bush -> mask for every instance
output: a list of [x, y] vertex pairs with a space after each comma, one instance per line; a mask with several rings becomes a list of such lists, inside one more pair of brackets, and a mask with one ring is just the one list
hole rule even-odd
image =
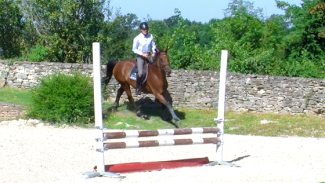
[[40, 119], [53, 123], [55, 122], [62, 123], [78, 123], [83, 124], [95, 121], [94, 120], [94, 108], [93, 85], [90, 78], [79, 73], [74, 73], [71, 75], [59, 74], [55, 74], [42, 78], [39, 86], [31, 90], [33, 95], [32, 98], [32, 103], [30, 111], [28, 112], [28, 116], [33, 118]]
[[28, 58], [29, 61], [38, 62], [42, 62], [46, 61], [46, 59], [49, 54], [49, 49], [45, 47], [40, 46], [36, 46], [36, 47], [31, 49], [30, 52], [30, 54]]

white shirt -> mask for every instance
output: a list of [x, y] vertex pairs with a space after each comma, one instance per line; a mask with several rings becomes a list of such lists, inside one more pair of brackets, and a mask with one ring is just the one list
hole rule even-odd
[[148, 33], [145, 37], [141, 32], [140, 34], [135, 37], [133, 41], [133, 45], [132, 50], [135, 54], [140, 55], [142, 55], [144, 53], [150, 53], [150, 47], [152, 48], [152, 52], [155, 53], [156, 45], [154, 41], [153, 35]]

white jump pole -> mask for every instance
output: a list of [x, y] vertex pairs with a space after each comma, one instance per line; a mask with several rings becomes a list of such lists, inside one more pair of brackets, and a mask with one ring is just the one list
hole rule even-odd
[[221, 141], [221, 143], [217, 145], [217, 163], [220, 164], [234, 166], [230, 163], [224, 162], [223, 159], [223, 155], [224, 135], [224, 121], [225, 105], [225, 101], [226, 81], [227, 69], [228, 51], [226, 50], [222, 50], [221, 59], [220, 77], [219, 92], [218, 111], [218, 117], [214, 120], [218, 123], [217, 126], [220, 130], [218, 136]]
[[92, 45], [93, 53], [93, 73], [94, 93], [94, 102], [95, 118], [96, 138], [96, 159], [97, 169], [98, 173], [105, 172], [104, 158], [103, 137], [103, 129], [102, 112], [101, 91], [101, 70], [100, 49], [100, 43], [96, 42], [95, 41]]
[[82, 173], [87, 176], [86, 177], [86, 178], [90, 178], [100, 176], [106, 176], [119, 178], [123, 178], [123, 177], [117, 174], [110, 172], [105, 172], [104, 151], [105, 151], [104, 146], [103, 130], [102, 109], [102, 104], [101, 97], [102, 99], [101, 90], [101, 68], [100, 47], [100, 43], [95, 41], [92, 45], [93, 59], [93, 75], [94, 91], [94, 95], [95, 127], [95, 138], [96, 142], [95, 147], [96, 152], [95, 155], [97, 168], [97, 172], [90, 172]]

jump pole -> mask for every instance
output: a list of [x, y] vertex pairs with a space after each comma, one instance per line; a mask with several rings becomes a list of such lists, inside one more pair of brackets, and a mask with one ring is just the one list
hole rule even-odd
[[211, 166], [216, 164], [223, 165], [234, 166], [233, 164], [226, 162], [223, 161], [223, 155], [224, 135], [224, 124], [225, 116], [224, 118], [225, 106], [225, 99], [226, 81], [227, 69], [228, 51], [226, 50], [222, 50], [221, 57], [220, 79], [219, 87], [219, 91], [218, 110], [218, 117], [213, 120], [218, 123], [217, 126], [219, 129], [218, 137], [220, 140], [222, 142], [217, 144], [217, 161], [209, 164], [207, 164]]
[[100, 47], [100, 43], [98, 42], [94, 42], [93, 44], [92, 42], [93, 64], [93, 72], [94, 94], [94, 100], [95, 122], [95, 140], [96, 142], [95, 147], [96, 151], [95, 155], [97, 167], [97, 172], [86, 172], [82, 174], [86, 176], [86, 178], [90, 178], [94, 177], [103, 176], [111, 177], [124, 178], [124, 177], [119, 175], [112, 172], [105, 172], [104, 155], [104, 145], [103, 128], [104, 130], [102, 117], [101, 86], [101, 68]]

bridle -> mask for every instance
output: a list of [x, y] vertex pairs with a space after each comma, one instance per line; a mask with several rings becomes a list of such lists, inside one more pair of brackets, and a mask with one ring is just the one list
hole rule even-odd
[[[155, 57], [154, 61], [152, 65], [157, 67], [161, 69], [162, 70], [164, 70], [165, 67], [169, 65], [168, 64], [164, 65], [163, 66], [160, 62], [162, 61], [159, 59], [159, 56], [163, 56], [159, 54], [163, 54], [161, 53], [162, 52], [158, 53]], [[167, 58], [167, 54], [166, 53], [162, 53], [166, 56]], [[158, 65], [154, 63], [156, 63], [159, 62], [159, 64]], [[158, 58], [158, 62], [157, 60]]]

